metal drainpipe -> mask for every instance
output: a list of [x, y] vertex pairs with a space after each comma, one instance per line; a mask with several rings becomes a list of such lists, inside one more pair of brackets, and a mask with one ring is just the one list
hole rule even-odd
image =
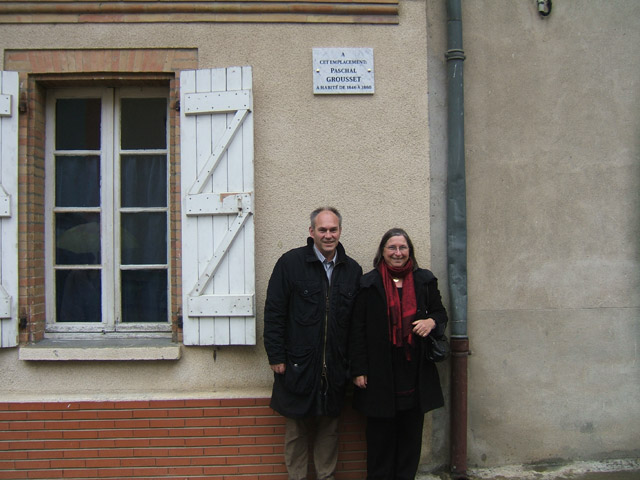
[[451, 344], [452, 350], [451, 373], [451, 449], [450, 466], [453, 476], [458, 479], [466, 478], [467, 462], [467, 361], [469, 353], [469, 342], [467, 334], [467, 247], [464, 125], [463, 64], [465, 57], [462, 45], [461, 0], [447, 0], [447, 72], [448, 94], [447, 108], [448, 114], [447, 125], [448, 147], [447, 200], [447, 252], [448, 272], [451, 306]]

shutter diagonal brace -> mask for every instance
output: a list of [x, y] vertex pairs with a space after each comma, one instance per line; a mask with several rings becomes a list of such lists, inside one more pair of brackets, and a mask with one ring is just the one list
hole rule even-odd
[[189, 190], [189, 194], [193, 195], [201, 193], [207, 180], [213, 173], [223, 155], [227, 150], [230, 144], [249, 111], [247, 108], [243, 110], [238, 110], [231, 121], [226, 130], [214, 148], [206, 163]]
[[[217, 112], [227, 112], [237, 109], [235, 115], [214, 147], [210, 156], [190, 188], [185, 205], [200, 202], [209, 198], [210, 194], [201, 194], [207, 181], [212, 175], [245, 119], [252, 108], [252, 100], [250, 91], [243, 91], [217, 92], [210, 94], [191, 94], [186, 97], [187, 102], [185, 115], [193, 115]], [[237, 194], [238, 214], [195, 285], [189, 294], [190, 297], [201, 296], [205, 288], [219, 267], [231, 244], [236, 237], [249, 216], [253, 211], [251, 194]], [[187, 208], [187, 215], [210, 214], [214, 212], [202, 211], [198, 212]], [[199, 202], [193, 197], [205, 197]], [[219, 213], [225, 213], [223, 207]], [[210, 105], [202, 107], [203, 104]]]
[[[209, 262], [194, 287], [190, 292], [190, 296], [200, 296], [218, 268], [224, 256], [228, 251], [229, 247], [241, 229], [252, 210], [251, 208], [243, 208], [244, 200], [239, 197], [239, 213]], [[213, 173], [224, 153], [228, 148], [248, 113], [249, 109], [243, 109], [237, 111], [224, 133], [214, 148], [205, 165], [198, 175], [190, 189], [189, 195], [196, 195], [201, 193], [207, 180]]]
[[242, 210], [241, 210], [228, 231], [201, 275], [200, 276], [196, 284], [189, 294], [191, 296], [200, 296], [218, 268], [223, 257], [228, 251], [229, 247], [241, 229], [250, 214]]
[[9, 318], [11, 317], [11, 313], [12, 299], [2, 284], [0, 284], [0, 319]]

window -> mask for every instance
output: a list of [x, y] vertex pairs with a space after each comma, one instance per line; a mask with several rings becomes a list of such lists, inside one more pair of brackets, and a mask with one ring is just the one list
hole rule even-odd
[[47, 316], [47, 332], [52, 334], [77, 333], [119, 333], [130, 335], [136, 332], [170, 332], [169, 310], [168, 120], [168, 89], [150, 88], [102, 88], [98, 89], [57, 89], [47, 91], [46, 124], [45, 194], [46, 198], [45, 221]]

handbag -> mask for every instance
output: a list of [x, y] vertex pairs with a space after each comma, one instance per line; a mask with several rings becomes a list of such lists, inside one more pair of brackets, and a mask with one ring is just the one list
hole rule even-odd
[[447, 359], [450, 355], [450, 346], [446, 334], [436, 338], [430, 334], [426, 339], [427, 343], [426, 355], [429, 360], [433, 362], [441, 362]]

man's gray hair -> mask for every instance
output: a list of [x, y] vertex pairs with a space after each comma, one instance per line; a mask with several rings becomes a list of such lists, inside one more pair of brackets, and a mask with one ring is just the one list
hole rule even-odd
[[324, 211], [328, 211], [334, 214], [338, 217], [339, 221], [339, 226], [341, 229], [342, 221], [342, 217], [338, 210], [334, 207], [328, 206], [320, 207], [311, 212], [310, 217], [310, 224], [312, 229], [315, 229], [315, 220], [318, 215], [319, 214]]

